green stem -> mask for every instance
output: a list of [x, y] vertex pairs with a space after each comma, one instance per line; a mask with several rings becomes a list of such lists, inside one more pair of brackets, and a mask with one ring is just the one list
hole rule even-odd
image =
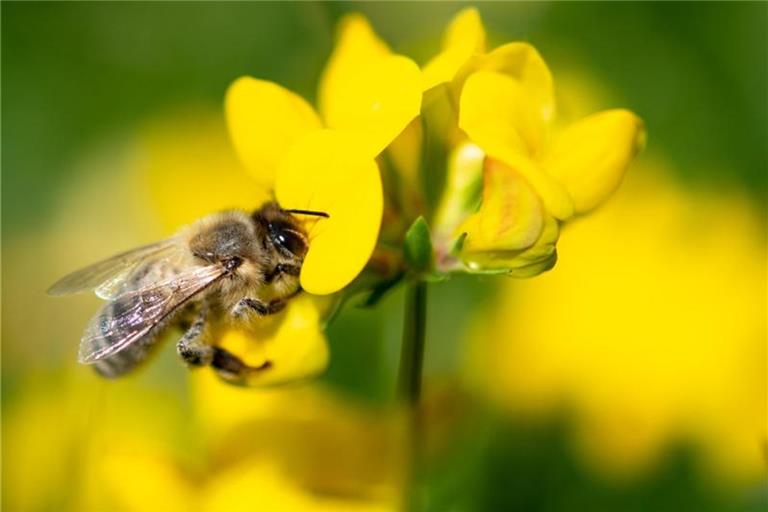
[[399, 390], [401, 399], [408, 404], [415, 406], [419, 403], [421, 392], [421, 376], [425, 343], [427, 290], [425, 282], [419, 281], [409, 284], [406, 294], [402, 348], [399, 375]]
[[408, 406], [408, 433], [409, 445], [407, 467], [407, 486], [405, 492], [405, 510], [415, 511], [420, 509], [419, 488], [418, 482], [421, 468], [421, 454], [423, 447], [423, 434], [420, 405], [423, 360], [425, 345], [426, 321], [427, 284], [421, 280], [409, 284], [406, 293], [402, 347], [399, 375], [399, 394], [401, 401]]

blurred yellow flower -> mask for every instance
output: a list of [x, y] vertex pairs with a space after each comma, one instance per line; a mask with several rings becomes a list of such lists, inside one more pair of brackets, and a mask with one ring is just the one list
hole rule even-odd
[[319, 91], [320, 116], [301, 97], [274, 83], [247, 77], [238, 78], [230, 87], [226, 99], [227, 122], [233, 143], [247, 169], [263, 184], [273, 189], [278, 202], [285, 208], [325, 211], [330, 219], [312, 220], [308, 225], [310, 246], [302, 267], [300, 279], [303, 289], [314, 294], [330, 294], [349, 284], [360, 272], [368, 261], [377, 241], [383, 208], [381, 181], [375, 157], [418, 115], [421, 103], [420, 73], [417, 65], [405, 57], [392, 54], [361, 15], [350, 15], [341, 22], [338, 41], [321, 80]]
[[205, 475], [202, 481], [189, 476], [180, 462], [137, 442], [122, 449], [111, 449], [97, 467], [101, 475], [99, 485], [104, 485], [100, 502], [114, 510], [130, 512], [146, 512], [156, 510], [185, 512], [190, 511], [213, 512], [219, 511], [286, 510], [301, 512], [347, 511], [372, 512], [392, 511], [397, 509], [379, 500], [354, 496], [337, 496], [318, 493], [290, 475], [274, 461], [260, 457], [251, 457], [239, 462], [224, 466]]
[[542, 414], [565, 406], [574, 413], [580, 449], [593, 464], [613, 474], [627, 474], [651, 466], [674, 441], [693, 442], [708, 467], [717, 476], [751, 484], [765, 472], [766, 411], [766, 250], [765, 227], [745, 197], [725, 191], [694, 195], [664, 178], [663, 165], [640, 166], [615, 201], [588, 222], [577, 222], [564, 232], [559, 246], [566, 256], [556, 270], [532, 283], [506, 284], [497, 307], [479, 323], [469, 346], [472, 379], [500, 403], [516, 413]]
[[154, 222], [160, 224], [166, 233], [173, 233], [181, 226], [217, 211], [228, 209], [240, 209], [251, 211], [270, 199], [268, 192], [243, 170], [230, 146], [221, 114], [199, 107], [192, 107], [170, 112], [148, 123], [140, 129], [136, 139], [137, 145], [133, 168], [127, 171], [135, 174], [132, 178], [137, 184], [139, 198], [155, 217]]
[[196, 436], [189, 445], [203, 450], [192, 459], [164, 450], [151, 440], [125, 432], [125, 445], [103, 443], [107, 436], [118, 434], [115, 430], [96, 436], [101, 456], [92, 460], [96, 480], [89, 483], [102, 488], [99, 500], [114, 500], [121, 510], [154, 510], [158, 503], [164, 504], [163, 510], [197, 510], [206, 511], [252, 510], [255, 506], [268, 510], [325, 511], [383, 511], [396, 509], [399, 463], [398, 439], [392, 418], [356, 407], [319, 386], [300, 386], [257, 392], [224, 385], [208, 373], [199, 373], [192, 380], [192, 402], [194, 409], [191, 432]]
[[393, 416], [357, 407], [321, 387], [303, 386], [257, 393], [221, 383], [210, 373], [198, 373], [192, 380], [191, 411], [179, 406], [179, 389], [169, 390], [130, 379], [106, 384], [90, 374], [75, 373], [59, 381], [58, 393], [52, 393], [43, 381], [26, 387], [25, 400], [10, 409], [3, 430], [13, 440], [3, 458], [13, 470], [3, 473], [4, 510], [106, 510], [118, 512], [183, 511], [289, 510], [294, 511], [397, 511], [400, 470], [400, 442]]
[[381, 409], [369, 408], [344, 399], [319, 385], [308, 384], [262, 390], [257, 395], [245, 389], [224, 385], [207, 374], [201, 374], [192, 380], [192, 396], [202, 434], [213, 442], [223, 459], [252, 457], [272, 461], [284, 472], [318, 492], [330, 496], [364, 496], [386, 502], [398, 502], [403, 468], [403, 442], [399, 415], [390, 408]]
[[[643, 143], [644, 134], [641, 120], [628, 110], [611, 110], [592, 115], [562, 130], [554, 130], [555, 100], [552, 76], [543, 59], [530, 44], [517, 42], [505, 44], [487, 53], [482, 25], [476, 9], [465, 9], [459, 13], [447, 29], [443, 51], [424, 67], [424, 87], [448, 87], [447, 95], [456, 112], [458, 126], [474, 147], [467, 151], [465, 142], [456, 149], [460, 156], [452, 158], [453, 168], [448, 169], [449, 183], [455, 173], [466, 174], [466, 169], [456, 169], [462, 153], [483, 154], [484, 165], [474, 166], [474, 173], [482, 175], [482, 199], [478, 210], [459, 222], [454, 213], [449, 222], [438, 215], [438, 230], [453, 237], [464, 236], [459, 256], [471, 271], [505, 271], [518, 276], [534, 275], [553, 266], [556, 259], [555, 245], [559, 234], [559, 224], [578, 214], [587, 213], [603, 202], [618, 186], [629, 164]], [[464, 194], [448, 188], [442, 203], [456, 203], [451, 194]], [[440, 209], [453, 209], [445, 204]]]

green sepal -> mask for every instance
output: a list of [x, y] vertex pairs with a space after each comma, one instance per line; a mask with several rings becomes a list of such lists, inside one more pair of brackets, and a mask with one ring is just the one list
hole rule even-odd
[[423, 273], [427, 271], [432, 267], [433, 257], [433, 248], [431, 240], [431, 234], [427, 223], [423, 216], [419, 216], [406, 231], [403, 248], [404, 257], [409, 269], [415, 273]]
[[453, 241], [449, 250], [449, 255], [455, 257], [459, 257], [464, 245], [466, 239], [468, 234], [466, 232], [463, 233]]

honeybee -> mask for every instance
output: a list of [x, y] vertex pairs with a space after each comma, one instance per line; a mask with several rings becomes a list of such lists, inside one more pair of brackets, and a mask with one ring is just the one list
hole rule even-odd
[[247, 365], [233, 354], [209, 342], [211, 320], [247, 322], [281, 311], [290, 298], [301, 292], [299, 274], [308, 246], [307, 234], [297, 215], [315, 216], [321, 219], [329, 217], [327, 213], [307, 210], [284, 210], [276, 202], [269, 202], [251, 214], [235, 210], [209, 215], [181, 229], [171, 238], [125, 252], [72, 273], [53, 284], [47, 292], [52, 295], [63, 295], [91, 290], [107, 302], [88, 324], [81, 339], [78, 358], [81, 363], [92, 364], [97, 372], [106, 378], [116, 378], [136, 368], [154, 349], [157, 341], [172, 327], [182, 327], [184, 333], [176, 346], [178, 355], [190, 366], [211, 366], [226, 380], [240, 382], [253, 372], [264, 371], [272, 365], [269, 361], [257, 367]]

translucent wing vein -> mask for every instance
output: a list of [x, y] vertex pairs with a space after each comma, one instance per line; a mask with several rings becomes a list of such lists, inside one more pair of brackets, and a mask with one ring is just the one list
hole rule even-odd
[[49, 295], [64, 295], [76, 293], [88, 290], [95, 290], [99, 297], [107, 300], [116, 298], [119, 294], [125, 291], [125, 285], [130, 282], [133, 275], [139, 267], [147, 267], [147, 263], [167, 259], [171, 259], [178, 254], [179, 245], [175, 239], [169, 239], [131, 250], [93, 264], [67, 275], [52, 285], [48, 290]]
[[114, 354], [133, 344], [145, 341], [153, 332], [151, 331], [194, 296], [209, 286], [227, 272], [219, 264], [205, 267], [197, 267], [165, 281], [150, 285], [133, 292], [123, 294], [103, 307], [88, 325], [81, 340], [79, 355], [79, 362], [89, 364]]

